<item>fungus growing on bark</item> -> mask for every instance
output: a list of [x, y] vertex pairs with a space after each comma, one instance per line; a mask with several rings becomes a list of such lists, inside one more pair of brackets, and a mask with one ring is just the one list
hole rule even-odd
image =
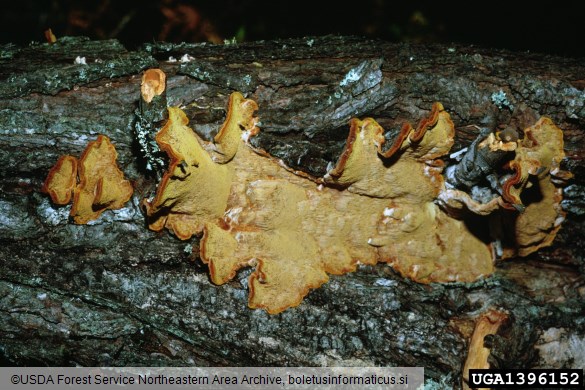
[[515, 157], [509, 164], [510, 167], [515, 173], [513, 177], [506, 181], [503, 187], [503, 196], [505, 200], [513, 204], [522, 204], [520, 197], [521, 192], [526, 187], [529, 177], [533, 176], [540, 180], [547, 177], [551, 173], [555, 175], [559, 173], [560, 163], [565, 156], [562, 130], [555, 126], [550, 119], [545, 117], [540, 119], [535, 125], [526, 129], [524, 138], [518, 142], [518, 147], [516, 148]]
[[225, 163], [229, 162], [235, 155], [240, 144], [239, 140], [242, 136], [242, 129], [246, 132], [247, 137], [256, 135], [260, 130], [256, 127], [257, 119], [254, 114], [258, 109], [257, 103], [249, 99], [245, 99], [240, 93], [230, 95], [227, 117], [222, 127], [214, 138], [215, 149], [221, 156], [214, 156], [214, 161]]
[[72, 156], [66, 155], [60, 157], [56, 164], [50, 170], [43, 187], [43, 192], [48, 193], [50, 196], [53, 202], [59, 205], [64, 205], [70, 203], [73, 193], [73, 191], [77, 183], [77, 166], [78, 162], [76, 158]]
[[100, 134], [97, 139], [89, 143], [79, 160], [72, 156], [62, 156], [50, 171], [44, 184], [42, 190], [50, 195], [54, 203], [61, 205], [69, 203], [73, 195], [73, 204], [70, 214], [76, 224], [84, 224], [96, 218], [107, 209], [119, 209], [129, 200], [133, 192], [133, 188], [129, 181], [125, 180], [123, 173], [116, 165], [117, 153], [109, 138]]
[[[150, 229], [159, 231], [166, 227], [182, 240], [201, 234], [200, 257], [209, 267], [211, 280], [218, 285], [233, 279], [241, 267], [256, 267], [249, 279], [249, 306], [276, 313], [299, 304], [309, 291], [328, 281], [328, 274], [342, 274], [354, 271], [358, 264], [388, 263], [401, 274], [418, 282], [470, 282], [493, 273], [495, 256], [490, 244], [477, 237], [463, 220], [454, 218], [451, 212], [466, 208], [484, 216], [502, 208], [508, 203], [501, 196], [482, 204], [461, 189], [447, 188], [442, 174], [444, 165], [440, 158], [448, 153], [453, 143], [454, 127], [449, 115], [439, 103], [434, 104], [431, 113], [415, 128], [405, 123], [393, 144], [385, 148], [384, 130], [372, 119], [352, 120], [345, 148], [336, 165], [322, 178], [315, 178], [289, 169], [263, 151], [252, 148], [247, 139], [258, 133], [255, 102], [236, 92], [230, 96], [226, 119], [213, 142], [204, 141], [187, 126], [189, 120], [180, 108], [169, 108], [169, 120], [156, 137], [157, 145], [170, 156], [170, 163], [153, 199], [144, 199], [143, 205]], [[467, 158], [470, 165], [478, 155], [501, 162], [522, 147], [529, 148], [544, 140], [528, 132], [532, 144], [520, 143], [511, 129], [477, 140], [475, 155]], [[536, 152], [528, 150], [517, 154], [521, 168], [534, 156], [550, 169], [557, 169], [557, 158], [544, 151]], [[521, 236], [522, 228], [518, 227], [513, 234]], [[557, 152], [562, 149], [562, 143], [552, 148]]]
[[[152, 230], [158, 231], [166, 227], [174, 232], [177, 237], [184, 240], [201, 232], [206, 221], [220, 219], [225, 211], [232, 181], [233, 169], [223, 163], [229, 161], [237, 151], [241, 136], [240, 126], [248, 131], [255, 130], [255, 122], [251, 119], [256, 106], [254, 102], [244, 99], [241, 94], [235, 93], [230, 96], [228, 115], [220, 133], [216, 145], [206, 144], [187, 126], [189, 120], [181, 109], [170, 107], [168, 122], [156, 136], [156, 140], [162, 150], [166, 152], [170, 158], [169, 169], [164, 175], [153, 201], [144, 200], [143, 204]], [[234, 131], [238, 133], [238, 137], [233, 136]], [[209, 150], [202, 148], [205, 144]], [[222, 152], [217, 153], [215, 147]]]
[[47, 43], [52, 44], [56, 42], [57, 40], [57, 39], [53, 32], [51, 28], [45, 30], [44, 33], [45, 38], [47, 42]]
[[[372, 197], [386, 198], [390, 200], [376, 224], [377, 228], [368, 239], [368, 243], [377, 248], [378, 260], [390, 263], [402, 275], [423, 283], [436, 282], [471, 281], [493, 272], [493, 256], [488, 246], [469, 231], [463, 222], [449, 217], [433, 202], [444, 185], [442, 175], [442, 162], [436, 159], [447, 153], [453, 144], [454, 128], [449, 116], [441, 104], [435, 103], [428, 118], [423, 119], [417, 128], [405, 124], [393, 145], [383, 153], [383, 130], [373, 119], [353, 120], [345, 151], [336, 166], [324, 181], [345, 185], [349, 191]], [[384, 157], [393, 159], [390, 165], [378, 157], [377, 153]]]
[[[514, 160], [509, 163], [510, 167], [516, 173], [503, 185], [503, 198], [507, 201], [514, 204], [520, 204], [525, 208], [524, 212], [517, 215], [513, 222], [515, 243], [508, 248], [504, 248], [503, 258], [517, 256], [526, 256], [545, 246], [549, 246], [553, 241], [565, 217], [565, 212], [561, 209], [562, 189], [554, 183], [562, 184], [573, 175], [560, 169], [560, 164], [565, 155], [564, 151], [563, 132], [549, 118], [543, 117], [532, 126], [524, 130], [525, 136], [519, 143]], [[528, 198], [528, 205], [521, 198], [521, 194], [533, 191], [532, 199]]]
[[508, 319], [508, 315], [504, 312], [493, 309], [491, 309], [481, 315], [476, 322], [472, 337], [470, 341], [468, 355], [463, 368], [463, 379], [462, 388], [469, 390], [469, 369], [489, 369], [490, 367], [488, 360], [490, 353], [490, 348], [486, 348], [484, 342], [486, 335], [496, 335], [499, 329]]

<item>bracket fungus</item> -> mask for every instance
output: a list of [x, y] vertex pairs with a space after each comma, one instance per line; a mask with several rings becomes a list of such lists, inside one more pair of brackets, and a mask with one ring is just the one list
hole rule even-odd
[[97, 218], [105, 209], [119, 209], [129, 200], [133, 192], [132, 184], [125, 179], [123, 173], [116, 164], [117, 153], [109, 138], [100, 134], [97, 139], [89, 143], [79, 160], [72, 156], [67, 155], [61, 157], [49, 172], [44, 184], [42, 190], [50, 195], [53, 202], [59, 205], [69, 204], [73, 196], [73, 204], [70, 214], [76, 224], [84, 224]]
[[[471, 281], [493, 272], [493, 256], [489, 247], [467, 229], [464, 222], [450, 217], [433, 202], [444, 186], [442, 174], [442, 161], [437, 159], [448, 153], [454, 138], [454, 127], [449, 115], [440, 103], [435, 103], [428, 118], [423, 119], [415, 130], [408, 123], [403, 126], [393, 145], [383, 152], [383, 130], [373, 119], [353, 120], [346, 148], [336, 167], [325, 178], [325, 182], [344, 185], [348, 191], [364, 195], [357, 201], [366, 205], [374, 199], [383, 199], [383, 209], [375, 212], [378, 218], [373, 230], [369, 228], [368, 244], [376, 249], [377, 261], [387, 262], [402, 275], [421, 283], [438, 282]], [[383, 159], [391, 159], [390, 164]]]
[[517, 215], [513, 224], [516, 241], [514, 246], [504, 251], [502, 257], [526, 256], [545, 246], [549, 246], [554, 239], [566, 215], [561, 206], [562, 196], [562, 186], [573, 175], [560, 169], [560, 163], [565, 156], [562, 130], [557, 127], [549, 118], [543, 117], [532, 126], [524, 130], [525, 136], [519, 143], [514, 160], [510, 162], [510, 168], [516, 173], [504, 185], [503, 198], [511, 203], [522, 204], [521, 194], [531, 191], [537, 192], [526, 206], [524, 212]]
[[[189, 120], [180, 108], [169, 107], [169, 118], [166, 124], [156, 136], [156, 140], [162, 150], [166, 152], [170, 158], [169, 169], [164, 175], [153, 200], [143, 200], [143, 206], [146, 212], [149, 226], [152, 230], [159, 231], [166, 227], [174, 232], [177, 237], [184, 240], [188, 239], [194, 234], [199, 234], [208, 220], [215, 221], [222, 217], [226, 208], [234, 173], [233, 167], [226, 164], [236, 152], [241, 136], [240, 126], [248, 131], [256, 131], [255, 122], [252, 116], [257, 107], [255, 102], [243, 98], [241, 94], [235, 93], [230, 96], [229, 113], [224, 125], [216, 138], [217, 144], [204, 143], [187, 125]], [[230, 133], [238, 132], [236, 138]], [[235, 146], [225, 144], [235, 142]]]
[[[352, 119], [346, 145], [336, 165], [321, 179], [288, 168], [264, 151], [252, 147], [247, 141], [259, 132], [255, 115], [258, 105], [237, 92], [230, 95], [226, 119], [212, 142], [203, 141], [188, 125], [188, 118], [180, 108], [168, 107], [168, 121], [155, 137], [158, 146], [169, 156], [169, 165], [152, 199], [144, 199], [142, 203], [149, 228], [157, 232], [167, 228], [183, 241], [200, 234], [200, 258], [209, 266], [210, 278], [216, 284], [228, 283], [242, 267], [255, 267], [249, 279], [249, 306], [276, 313], [299, 304], [309, 291], [328, 281], [328, 274], [342, 274], [354, 271], [358, 264], [388, 263], [402, 275], [420, 283], [443, 282], [471, 282], [494, 273], [496, 253], [488, 238], [479, 238], [463, 217], [463, 209], [484, 216], [514, 211], [517, 219], [510, 236], [516, 248], [537, 248], [551, 242], [562, 220], [559, 191], [553, 191], [554, 196], [521, 207], [520, 193], [528, 186], [530, 174], [537, 177], [541, 188], [555, 187], [549, 175], [567, 176], [558, 169], [563, 155], [562, 132], [546, 118], [527, 130], [521, 141], [513, 128], [476, 140], [460, 165], [448, 167], [446, 183], [443, 173], [445, 165], [441, 158], [447, 155], [454, 142], [454, 125], [441, 103], [434, 103], [430, 114], [415, 128], [405, 123], [392, 145], [385, 148], [384, 129], [373, 119]], [[483, 203], [473, 198], [468, 191], [486, 176], [502, 193]], [[493, 166], [507, 166], [516, 172], [499, 187], [497, 176], [490, 176]], [[547, 213], [555, 217], [554, 228], [542, 225], [532, 217], [526, 222], [523, 218]], [[523, 255], [533, 249], [522, 249], [513, 253]], [[526, 236], [539, 236], [535, 245]], [[527, 210], [518, 217], [518, 209]]]

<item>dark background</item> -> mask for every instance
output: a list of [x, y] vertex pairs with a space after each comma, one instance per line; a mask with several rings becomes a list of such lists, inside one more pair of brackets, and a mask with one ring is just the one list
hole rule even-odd
[[57, 37], [67, 35], [84, 35], [96, 39], [118, 38], [130, 50], [145, 42], [159, 41], [180, 42], [210, 42], [219, 43], [235, 37], [237, 41], [246, 41], [331, 34], [358, 35], [400, 42], [454, 42], [522, 51], [534, 51], [574, 57], [585, 57], [585, 13], [580, 10], [580, 1], [530, 2], [487, 2], [483, 1], [443, 2], [360, 0], [349, 3], [340, 1], [259, 1], [255, 1], [115, 0], [13, 0], [2, 1], [0, 31], [0, 43], [12, 42], [23, 46], [32, 41], [44, 41], [43, 31], [50, 27]]

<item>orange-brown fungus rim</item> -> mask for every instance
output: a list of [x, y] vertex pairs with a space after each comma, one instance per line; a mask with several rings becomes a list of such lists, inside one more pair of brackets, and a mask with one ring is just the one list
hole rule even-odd
[[379, 148], [378, 152], [381, 156], [385, 158], [389, 158], [395, 154], [399, 150], [406, 139], [412, 130], [412, 126], [408, 123], [404, 123], [399, 133], [391, 147], [384, 152], [382, 151], [382, 147]]
[[297, 290], [299, 293], [299, 298], [290, 304], [283, 307], [275, 307], [260, 303], [254, 303], [252, 302], [255, 296], [254, 281], [264, 279], [266, 278], [265, 273], [262, 271], [263, 259], [256, 259], [257, 263], [255, 271], [250, 275], [248, 283], [249, 292], [248, 301], [248, 306], [253, 309], [264, 309], [269, 315], [278, 314], [288, 309], [299, 306], [310, 291], [320, 287], [322, 284], [307, 285], [301, 290]]
[[350, 128], [345, 147], [337, 163], [334, 168], [327, 173], [332, 177], [337, 178], [341, 177], [345, 169], [347, 162], [353, 151], [353, 146], [357, 138], [357, 134], [360, 129], [364, 125], [366, 120], [362, 121], [356, 118], [352, 118], [350, 121]]
[[228, 128], [228, 126], [226, 126], [230, 123], [233, 113], [233, 109], [235, 98], [236, 98], [235, 94], [230, 94], [228, 101], [227, 113], [226, 118], [223, 123], [220, 129], [214, 138], [214, 142], [219, 143], [220, 143], [222, 139], [226, 136]]
[[[162, 129], [156, 134], [155, 139], [161, 150], [163, 150], [169, 156], [169, 164], [168, 168], [164, 174], [158, 187], [162, 189], [166, 187], [168, 183], [172, 178], [177, 166], [183, 161], [182, 156], [176, 153], [173, 149], [170, 143], [163, 140], [163, 138], [170, 129], [175, 121], [169, 106], [169, 117]], [[158, 204], [165, 191], [157, 191], [156, 194], [152, 201], [144, 200], [142, 203]], [[180, 116], [181, 124], [186, 126], [189, 122], [188, 118], [184, 114]], [[160, 230], [164, 229], [164, 224], [162, 225]], [[183, 239], [190, 238], [188, 237]]]
[[511, 161], [509, 165], [512, 170], [514, 171], [514, 175], [505, 181], [502, 187], [502, 195], [504, 200], [512, 204], [521, 204], [521, 201], [516, 195], [512, 194], [511, 189], [516, 185], [522, 183], [522, 166], [515, 161]]
[[[408, 122], [404, 123], [392, 146], [384, 152], [383, 147], [386, 139], [382, 139], [378, 147], [378, 154], [384, 158], [390, 158], [400, 149], [404, 141], [408, 138], [415, 143], [420, 142], [429, 129], [437, 124], [439, 118], [439, 114], [444, 110], [442, 103], [434, 102], [431, 111], [428, 117], [422, 119], [413, 134], [413, 128]], [[372, 122], [378, 126], [378, 133], [381, 134], [384, 130], [371, 118], [366, 118], [363, 121], [353, 117], [350, 121], [350, 130], [347, 138], [345, 147], [335, 166], [328, 174], [334, 178], [338, 178], [342, 175], [348, 160], [353, 150], [353, 145], [356, 141], [358, 132]]]
[[[85, 170], [84, 163], [89, 153], [91, 153], [93, 148], [99, 149], [102, 143], [106, 141], [107, 147], [113, 148], [113, 146], [107, 136], [101, 134], [93, 141], [89, 142], [81, 156], [78, 163], [78, 176], [80, 179], [79, 187], [84, 188], [87, 183], [87, 176]], [[116, 165], [117, 152], [114, 151], [113, 158], [111, 162]], [[74, 202], [76, 202], [80, 191], [76, 191]]]
[[380, 145], [378, 152], [383, 158], [391, 158], [400, 148], [407, 137], [411, 142], [416, 143], [420, 142], [429, 129], [437, 124], [439, 118], [439, 114], [444, 110], [443, 104], [436, 102], [432, 106], [431, 113], [427, 117], [422, 119], [415, 130], [410, 123], [407, 122], [403, 124], [399, 133], [391, 147], [383, 153], [383, 144]]
[[[155, 137], [155, 139], [160, 148], [167, 154], [170, 160], [168, 172], [171, 172], [171, 164], [174, 168], [182, 159], [182, 156], [178, 154], [173, 150], [172, 145], [168, 142], [166, 142], [163, 138], [170, 129], [175, 121], [173, 117], [170, 112], [170, 107], [169, 110], [169, 118], [166, 122], [162, 129], [159, 131]], [[181, 118], [181, 125], [188, 125], [188, 119], [184, 114]]]
[[207, 251], [207, 242], [209, 235], [207, 226], [203, 230], [203, 234], [201, 238], [199, 248], [200, 246], [200, 258], [204, 264], [208, 265], [210, 280], [215, 284], [222, 284], [232, 279], [236, 276], [237, 272], [241, 267], [234, 269], [230, 274], [226, 281], [224, 281], [221, 283], [215, 283], [216, 277], [217, 272], [215, 267], [215, 263], [208, 258]]
[[439, 118], [440, 112], [444, 110], [444, 109], [441, 103], [435, 102], [432, 106], [431, 112], [429, 116], [421, 120], [416, 130], [409, 138], [412, 142], [416, 143], [420, 142], [429, 128], [435, 126]]
[[[258, 104], [253, 100], [247, 99], [242, 95], [238, 93], [232, 93], [229, 97], [227, 111], [227, 115], [220, 129], [214, 138], [214, 143], [220, 143], [227, 134], [228, 126], [231, 122], [232, 117], [234, 114], [233, 108], [236, 103], [241, 104], [244, 110], [250, 110], [250, 108], [245, 106], [252, 104], [251, 110], [253, 115], [259, 108]], [[259, 133], [259, 129], [257, 127], [253, 127], [251, 135], [253, 136]], [[239, 101], [235, 102], [237, 98]]]

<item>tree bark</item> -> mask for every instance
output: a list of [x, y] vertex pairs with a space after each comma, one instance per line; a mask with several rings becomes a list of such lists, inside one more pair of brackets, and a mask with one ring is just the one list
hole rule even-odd
[[[510, 323], [491, 339], [491, 363], [499, 367], [583, 367], [585, 346], [584, 261], [585, 169], [583, 133], [585, 126], [585, 62], [581, 60], [451, 45], [419, 46], [341, 37], [327, 37], [227, 45], [185, 44], [147, 44], [140, 52], [128, 52], [115, 41], [94, 42], [78, 38], [64, 38], [56, 43], [21, 48], [10, 45], [0, 47], [0, 352], [5, 365], [173, 365], [305, 366], [344, 365], [424, 366], [426, 379], [458, 387], [475, 319], [489, 308], [509, 312]], [[491, 128], [510, 124], [525, 129], [542, 116], [549, 116], [564, 132], [567, 157], [562, 166], [575, 176], [565, 189], [563, 206], [568, 216], [553, 246], [524, 259], [512, 259], [499, 264], [495, 275], [472, 284], [422, 285], [401, 278], [386, 265], [360, 267], [356, 273], [332, 277], [328, 283], [309, 294], [301, 305], [274, 316], [247, 308], [246, 281], [250, 271], [241, 271], [234, 282], [215, 287], [196, 255], [197, 238], [184, 243], [165, 232], [148, 231], [138, 202], [152, 194], [156, 179], [147, 173], [134, 130], [139, 99], [141, 70], [158, 66], [167, 73], [167, 104], [184, 106], [193, 128], [206, 138], [212, 137], [225, 117], [228, 94], [237, 89], [258, 102], [261, 132], [252, 142], [291, 167], [321, 177], [343, 150], [350, 117], [374, 117], [386, 130], [390, 140], [405, 121], [415, 122], [426, 114], [434, 101], [442, 102], [458, 128], [453, 152], [469, 145], [478, 133], [474, 125]], [[63, 153], [78, 156], [97, 134], [106, 134], [117, 147], [119, 165], [136, 189], [126, 209], [106, 213], [88, 226], [67, 223], [68, 207], [56, 207], [40, 189], [49, 169]], [[558, 344], [561, 354], [551, 352]]]

